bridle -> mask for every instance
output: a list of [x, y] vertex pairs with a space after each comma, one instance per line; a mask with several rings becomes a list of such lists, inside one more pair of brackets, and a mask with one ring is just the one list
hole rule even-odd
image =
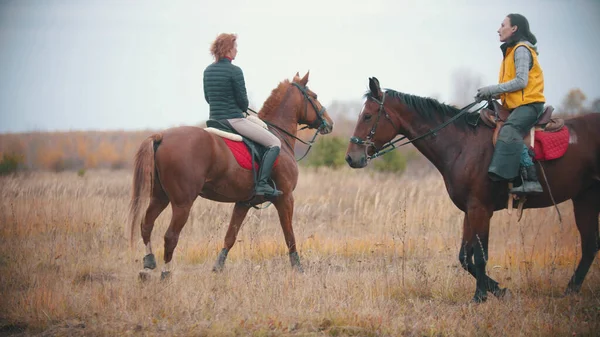
[[[295, 161], [299, 161], [306, 157], [313, 145], [320, 131], [328, 126], [327, 120], [324, 117], [324, 113], [326, 112], [326, 108], [322, 104], [319, 110], [315, 102], [316, 96], [309, 94], [307, 86], [302, 86], [298, 83], [292, 82], [293, 85], [300, 90], [304, 97], [305, 104], [304, 115], [303, 119], [305, 123], [308, 118], [308, 104], [310, 103], [317, 115], [317, 119], [309, 125], [308, 124], [298, 130], [299, 131], [309, 128], [313, 128], [316, 129], [315, 133], [310, 141], [307, 142], [299, 138], [282, 128], [268, 121], [263, 121], [268, 125], [274, 128], [279, 134], [283, 133], [291, 137], [308, 146], [308, 148], [303, 156]], [[293, 148], [285, 138], [286, 137], [281, 137], [291, 150], [293, 151]], [[257, 112], [249, 108], [248, 110], [257, 114]]]
[[[415, 138], [409, 140], [397, 146], [395, 144], [407, 138], [405, 135], [393, 141], [390, 141], [385, 144], [379, 149], [377, 149], [373, 141], [374, 136], [379, 122], [382, 115], [390, 122], [396, 131], [396, 135], [400, 133], [400, 129], [397, 127], [384, 107], [386, 92], [383, 92], [381, 101], [370, 95], [367, 97], [378, 103], [379, 107], [376, 120], [365, 140], [356, 136], [350, 137], [350, 142], [358, 145], [362, 145], [367, 147], [371, 146], [376, 149], [372, 156], [367, 156], [367, 160], [373, 159], [394, 150], [399, 147], [410, 144], [416, 141], [431, 135], [435, 135], [437, 131], [442, 129], [453, 122], [460, 117], [467, 113], [474, 106], [480, 102], [476, 101], [464, 107], [454, 116], [442, 124]], [[477, 108], [474, 112], [481, 110], [484, 106]]]
[[391, 118], [388, 112], [385, 110], [384, 105], [386, 94], [383, 92], [381, 101], [371, 96], [368, 97], [379, 105], [377, 116], [376, 120], [365, 140], [355, 136], [351, 137], [350, 142], [358, 145], [371, 146], [375, 147], [373, 140], [372, 140], [374, 136], [380, 120], [382, 115], [391, 123], [397, 135], [400, 131], [399, 129], [395, 124]]

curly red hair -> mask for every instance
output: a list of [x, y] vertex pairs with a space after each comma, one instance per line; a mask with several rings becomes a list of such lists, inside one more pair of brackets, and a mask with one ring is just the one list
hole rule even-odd
[[227, 53], [233, 49], [237, 38], [237, 34], [231, 34], [223, 33], [218, 35], [211, 45], [210, 50], [211, 54], [212, 54], [216, 61], [218, 61], [227, 55]]

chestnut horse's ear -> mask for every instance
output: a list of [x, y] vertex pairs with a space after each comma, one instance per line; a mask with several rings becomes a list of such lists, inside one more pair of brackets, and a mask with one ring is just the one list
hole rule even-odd
[[370, 77], [369, 80], [369, 87], [373, 98], [380, 99], [383, 93], [382, 93], [378, 79], [375, 77]]
[[308, 70], [304, 77], [300, 80], [300, 84], [304, 86], [306, 86], [308, 81], [309, 75], [310, 70], [309, 72]]

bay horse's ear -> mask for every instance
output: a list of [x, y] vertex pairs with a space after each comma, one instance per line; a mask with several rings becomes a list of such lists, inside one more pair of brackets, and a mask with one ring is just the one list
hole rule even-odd
[[379, 82], [377, 78], [375, 77], [370, 77], [369, 80], [369, 86], [371, 93], [372, 97], [379, 99], [382, 95], [382, 91], [381, 91]]
[[300, 84], [304, 86], [306, 86], [308, 81], [309, 76], [309, 72], [311, 71], [307, 71], [307, 72], [304, 76], [300, 81]]

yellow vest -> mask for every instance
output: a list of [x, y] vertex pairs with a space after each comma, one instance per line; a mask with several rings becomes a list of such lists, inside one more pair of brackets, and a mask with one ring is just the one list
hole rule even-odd
[[514, 52], [518, 46], [525, 46], [531, 53], [533, 65], [529, 72], [528, 83], [524, 89], [513, 92], [505, 93], [500, 95], [503, 106], [509, 109], [513, 109], [525, 104], [536, 103], [545, 103], [545, 98], [543, 93], [544, 89], [544, 83], [543, 72], [539, 64], [536, 51], [524, 43], [519, 43], [514, 46], [507, 49], [506, 54], [501, 65], [499, 77], [499, 83], [504, 83], [516, 78], [516, 69], [514, 61]]

